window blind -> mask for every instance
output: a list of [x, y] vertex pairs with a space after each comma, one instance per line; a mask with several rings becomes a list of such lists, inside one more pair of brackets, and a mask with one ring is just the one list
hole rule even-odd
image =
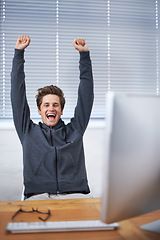
[[56, 22], [56, 6], [55, 1], [35, 1], [31, 0], [23, 1], [18, 0], [16, 1], [8, 0], [6, 1], [1, 1], [1, 10], [4, 14], [1, 20], [2, 27], [1, 34], [1, 43], [4, 53], [4, 63], [2, 67], [3, 75], [3, 84], [1, 87], [3, 98], [3, 111], [1, 111], [1, 117], [8, 118], [12, 118], [12, 113], [10, 101], [10, 74], [12, 65], [12, 61], [14, 53], [14, 49], [18, 36], [25, 34], [31, 36], [31, 45], [25, 51], [25, 67], [26, 81], [27, 95], [29, 103], [31, 110], [31, 116], [35, 117], [37, 113], [35, 102], [36, 89], [46, 84], [47, 85], [52, 83], [51, 79], [56, 79], [56, 56], [55, 52], [56, 40], [56, 27], [54, 23]]
[[18, 36], [24, 34], [30, 35], [31, 39], [31, 43], [25, 52], [25, 67], [27, 96], [31, 111], [31, 117], [35, 118], [39, 117], [36, 106], [35, 100], [36, 90], [40, 87], [53, 84], [58, 85], [64, 92], [66, 99], [66, 103], [63, 118], [68, 118], [72, 117], [77, 98], [77, 90], [79, 82], [79, 55], [72, 45], [72, 41], [79, 36], [85, 38], [90, 50], [93, 68], [95, 96], [92, 114], [92, 118], [104, 118], [105, 114], [105, 97], [106, 91], [127, 92], [138, 93], [159, 94], [159, 1], [141, 0], [85, 0], [48, 0], [44, 1], [40, 0], [27, 0], [23, 2], [19, 0], [1, 0], [0, 3], [0, 108], [0, 118], [12, 118], [12, 113], [10, 101], [10, 76], [14, 47]]
[[123, 0], [120, 1], [116, 0], [108, 1], [109, 8], [108, 29], [108, 77], [108, 90], [123, 92], [154, 94], [159, 94], [159, 34], [158, 1], [142, 0], [129, 0], [131, 1]]

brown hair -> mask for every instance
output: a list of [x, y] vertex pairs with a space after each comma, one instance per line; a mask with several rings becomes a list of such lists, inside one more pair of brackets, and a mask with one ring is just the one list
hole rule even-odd
[[52, 94], [57, 95], [59, 97], [61, 106], [61, 110], [65, 109], [64, 108], [65, 102], [64, 94], [62, 90], [59, 87], [51, 85], [50, 86], [46, 86], [42, 88], [40, 88], [36, 91], [38, 91], [38, 94], [36, 96], [37, 107], [38, 107], [40, 111], [40, 107], [42, 103], [42, 100], [45, 95]]

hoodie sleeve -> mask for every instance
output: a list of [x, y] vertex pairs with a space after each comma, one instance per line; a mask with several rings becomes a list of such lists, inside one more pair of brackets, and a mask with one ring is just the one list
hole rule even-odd
[[21, 142], [23, 141], [23, 137], [29, 126], [30, 120], [30, 112], [26, 96], [25, 78], [24, 67], [24, 62], [25, 64], [24, 55], [24, 50], [15, 49], [15, 52], [12, 65], [11, 80], [11, 100], [13, 115], [14, 122], [16, 129], [17, 132]]
[[90, 118], [93, 102], [94, 97], [93, 88], [93, 78], [91, 62], [90, 57], [90, 52], [88, 51], [84, 51], [86, 52], [80, 52], [80, 61], [79, 65], [80, 75], [80, 82], [78, 90], [78, 96], [77, 105], [75, 109], [73, 121], [77, 129], [81, 131], [82, 135], [83, 134], [88, 124]]

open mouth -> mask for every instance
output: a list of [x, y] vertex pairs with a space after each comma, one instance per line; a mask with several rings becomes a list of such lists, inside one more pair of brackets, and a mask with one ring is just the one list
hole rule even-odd
[[50, 120], [51, 120], [55, 119], [56, 115], [54, 114], [47, 114], [47, 118]]

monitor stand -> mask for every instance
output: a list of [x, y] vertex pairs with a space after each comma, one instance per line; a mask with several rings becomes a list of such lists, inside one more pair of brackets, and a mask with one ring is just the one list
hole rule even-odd
[[153, 222], [140, 226], [141, 229], [154, 232], [159, 233], [160, 233], [160, 220], [158, 220]]

